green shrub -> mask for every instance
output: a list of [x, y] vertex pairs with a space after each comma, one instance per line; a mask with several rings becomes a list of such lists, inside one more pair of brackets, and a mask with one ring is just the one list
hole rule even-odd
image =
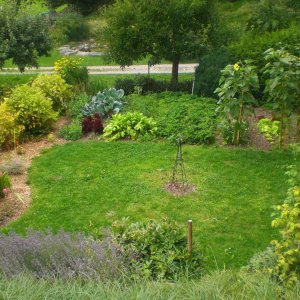
[[122, 110], [123, 106], [123, 104], [122, 99], [124, 95], [124, 91], [122, 90], [117, 90], [114, 88], [109, 88], [111, 89], [106, 89], [102, 92], [99, 91], [96, 95], [92, 97], [91, 101], [85, 105], [82, 109], [82, 115], [84, 116], [88, 116], [93, 115], [96, 113], [100, 114], [103, 118], [111, 117], [112, 115], [113, 114], [118, 113]]
[[72, 95], [71, 86], [65, 82], [65, 81], [61, 76], [57, 74], [51, 75], [40, 75], [33, 81], [32, 86], [39, 87], [48, 98], [52, 100], [52, 106], [55, 111], [60, 112], [66, 110], [67, 106], [71, 99]]
[[178, 279], [181, 275], [196, 276], [200, 277], [202, 269], [202, 260], [199, 254], [190, 256], [187, 250], [187, 240], [178, 224], [165, 220], [161, 223], [151, 220], [146, 223], [139, 222], [135, 223], [129, 223], [128, 219], [123, 219], [122, 221], [113, 223], [113, 229], [116, 238], [126, 255], [130, 254], [134, 256], [131, 261], [132, 275], [135, 278], [145, 277], [153, 279]]
[[132, 79], [130, 78], [116, 79], [115, 84], [115, 88], [124, 90], [125, 95], [127, 95], [135, 93], [142, 94], [144, 95], [150, 93], [159, 93], [167, 91], [174, 91], [174, 92], [178, 91], [191, 93], [192, 89], [193, 81], [184, 81], [174, 84], [172, 84], [168, 81], [156, 80], [142, 75], [138, 75]]
[[53, 121], [57, 119], [57, 113], [53, 111], [52, 106], [52, 101], [46, 97], [40, 88], [36, 87], [31, 87], [27, 85], [21, 85], [14, 88], [9, 98], [6, 99], [7, 106], [11, 112], [17, 114], [17, 123], [25, 127], [25, 132], [32, 134], [38, 134], [47, 132], [51, 128]]
[[0, 103], [0, 149], [3, 148], [7, 148], [14, 145], [18, 143], [19, 137], [22, 132], [23, 132], [24, 128], [24, 126], [20, 125], [17, 124], [17, 114], [14, 114], [10, 112], [9, 111], [6, 103], [4, 102], [5, 103]]
[[199, 65], [196, 69], [195, 76], [195, 93], [202, 96], [207, 97], [215, 97], [214, 91], [218, 86], [219, 81], [221, 76], [221, 71], [226, 65], [234, 63], [236, 60], [235, 55], [225, 48], [220, 48], [222, 49], [217, 49], [209, 53], [201, 58]]
[[88, 75], [88, 71], [86, 67], [81, 65], [82, 63], [82, 59], [80, 59], [69, 57], [63, 57], [55, 62], [54, 65], [54, 69], [56, 73], [60, 74], [65, 81], [69, 84], [76, 86], [77, 86], [81, 89], [85, 90], [88, 85], [88, 81], [89, 79]]
[[77, 95], [70, 101], [70, 102], [68, 106], [68, 113], [71, 118], [76, 119], [81, 119], [83, 116], [81, 111], [84, 106], [90, 101], [90, 97], [85, 93], [81, 93]]
[[96, 94], [100, 91], [106, 89], [107, 89], [108, 86], [107, 83], [97, 79], [92, 77], [87, 86], [86, 91], [87, 94], [92, 96]]
[[281, 5], [277, 3], [272, 0], [262, 0], [256, 5], [251, 17], [248, 21], [247, 26], [247, 30], [252, 31], [257, 33], [266, 32], [271, 32], [279, 30], [288, 27], [290, 19], [289, 13], [285, 6]]
[[300, 272], [299, 268], [300, 262], [300, 250], [299, 248], [300, 240], [300, 174], [296, 165], [291, 165], [286, 173], [288, 176], [289, 189], [288, 189], [286, 198], [284, 202], [276, 207], [278, 215], [272, 222], [272, 227], [278, 228], [281, 236], [280, 240], [276, 240], [272, 241], [276, 258], [276, 263], [271, 273], [281, 282], [285, 283], [290, 287], [300, 280]]
[[104, 138], [110, 141], [121, 139], [130, 139], [134, 140], [141, 136], [148, 135], [154, 135], [157, 129], [156, 124], [152, 118], [145, 117], [143, 114], [136, 112], [128, 112], [124, 114], [117, 114], [113, 115], [111, 120], [108, 123], [104, 130]]
[[59, 15], [56, 19], [55, 25], [51, 33], [52, 39], [59, 45], [67, 43], [71, 41], [80, 41], [85, 40], [89, 38], [89, 34], [90, 32], [89, 27], [84, 18], [79, 14], [75, 12], [71, 12], [66, 14], [66, 13]]
[[299, 43], [300, 37], [300, 29], [298, 25], [293, 25], [288, 28], [280, 30], [273, 32], [267, 32], [261, 35], [252, 33], [245, 34], [239, 41], [229, 46], [229, 50], [233, 52], [237, 57], [239, 59], [249, 59], [253, 60], [255, 64], [261, 69], [264, 65], [264, 61], [263, 54], [267, 49], [272, 48], [280, 48], [283, 46], [290, 52], [293, 54], [298, 54], [296, 47]]
[[60, 130], [59, 132], [59, 136], [67, 140], [73, 140], [71, 141], [79, 140], [82, 136], [82, 128], [80, 122], [76, 121], [73, 121], [71, 124], [63, 126]]
[[181, 135], [186, 143], [204, 143], [208, 144], [214, 142], [216, 126], [216, 114], [215, 110], [217, 106], [214, 99], [206, 98], [200, 98], [192, 95], [177, 93], [164, 93], [160, 94], [155, 94], [146, 96], [132, 95], [126, 98], [127, 105], [126, 110], [129, 111], [138, 111], [149, 117], [152, 117], [156, 120], [158, 129], [157, 132], [157, 136], [165, 138]]
[[221, 120], [218, 126], [218, 130], [220, 131], [223, 141], [224, 145], [232, 145], [236, 144], [236, 133], [239, 131], [240, 134], [239, 141], [240, 144], [246, 144], [248, 140], [248, 136], [249, 124], [247, 121], [237, 122], [237, 120], [231, 119], [225, 120], [227, 119], [222, 119], [224, 120]]
[[5, 173], [2, 173], [0, 170], [0, 199], [4, 197], [8, 191], [8, 190], [11, 186], [11, 184], [9, 176]]

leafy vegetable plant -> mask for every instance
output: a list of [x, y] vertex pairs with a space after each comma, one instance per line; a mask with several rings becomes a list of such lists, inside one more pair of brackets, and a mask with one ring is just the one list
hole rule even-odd
[[122, 89], [118, 90], [114, 88], [109, 88], [111, 89], [106, 89], [102, 92], [98, 92], [95, 96], [93, 96], [91, 101], [84, 106], [82, 110], [82, 115], [85, 116], [94, 115], [95, 113], [99, 113], [102, 117], [106, 118], [112, 116], [112, 114], [118, 113], [122, 110], [123, 104], [122, 99], [124, 95], [124, 91]]
[[156, 122], [151, 118], [146, 117], [142, 114], [137, 112], [128, 112], [124, 114], [118, 114], [114, 115], [107, 125], [104, 130], [104, 138], [110, 141], [121, 139], [125, 139], [128, 138], [134, 140], [140, 136], [147, 135], [153, 135], [157, 131]]

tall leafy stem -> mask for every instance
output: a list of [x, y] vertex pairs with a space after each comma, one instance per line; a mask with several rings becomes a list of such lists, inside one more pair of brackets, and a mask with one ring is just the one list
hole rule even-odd
[[259, 85], [258, 77], [254, 66], [251, 65], [251, 61], [245, 61], [243, 62], [239, 62], [233, 65], [227, 65], [221, 72], [221, 77], [219, 82], [219, 86], [215, 91], [218, 95], [219, 98], [217, 110], [222, 114], [223, 119], [236, 124], [234, 132], [232, 144], [240, 144], [241, 138], [241, 129], [244, 119], [245, 114], [252, 112], [252, 108], [256, 101], [252, 93], [253, 91], [258, 89]]
[[267, 76], [266, 85], [264, 92], [267, 96], [268, 100], [273, 104], [273, 108], [276, 113], [280, 123], [278, 144], [279, 148], [283, 147], [286, 141], [287, 128], [287, 124], [293, 111], [297, 111], [299, 114], [300, 106], [299, 104], [300, 100], [300, 62], [298, 58], [287, 51], [283, 49], [275, 50], [272, 48], [267, 50], [264, 54], [265, 59], [267, 63], [263, 69], [263, 73]]

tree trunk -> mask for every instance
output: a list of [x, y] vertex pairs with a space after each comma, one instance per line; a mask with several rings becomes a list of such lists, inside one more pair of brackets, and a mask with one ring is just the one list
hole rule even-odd
[[171, 85], [177, 85], [178, 83], [178, 79], [179, 63], [179, 59], [176, 59], [172, 61], [172, 72]]

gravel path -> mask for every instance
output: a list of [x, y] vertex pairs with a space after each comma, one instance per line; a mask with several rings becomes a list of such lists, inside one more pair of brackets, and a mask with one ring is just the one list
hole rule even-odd
[[[132, 65], [134, 66], [126, 67], [123, 69], [118, 66], [87, 66], [90, 75], [105, 74], [148, 74], [148, 65]], [[150, 74], [170, 74], [172, 70], [172, 64], [161, 64], [150, 67]], [[194, 73], [195, 69], [199, 64], [194, 63], [190, 64], [179, 64], [179, 73], [183, 74], [186, 73]], [[53, 73], [53, 67], [41, 67], [38, 69], [27, 69], [25, 74], [49, 74]], [[20, 74], [16, 68], [4, 68], [0, 71], [0, 75]]]

